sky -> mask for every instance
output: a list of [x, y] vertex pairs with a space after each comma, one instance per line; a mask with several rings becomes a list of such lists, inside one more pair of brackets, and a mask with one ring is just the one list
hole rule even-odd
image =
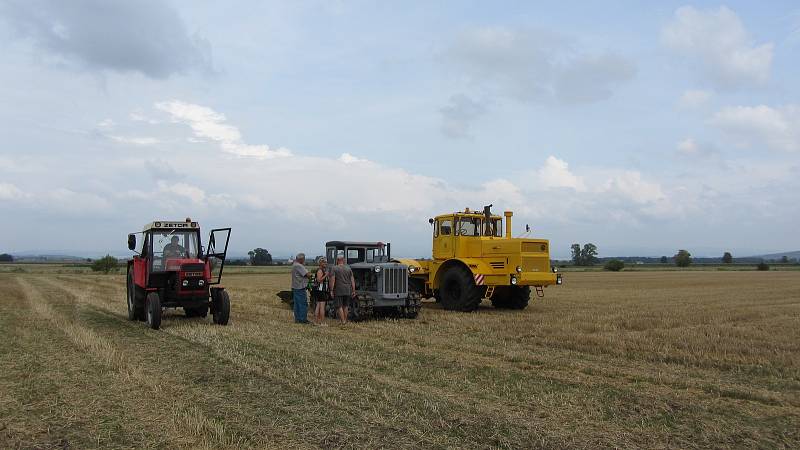
[[0, 0], [0, 252], [61, 252], [81, 255], [126, 254], [126, 236], [152, 220], [193, 218], [205, 228], [232, 226], [231, 253], [241, 255], [258, 246], [276, 255], [322, 254], [325, 240], [392, 241], [395, 256], [430, 256], [431, 232], [429, 216], [492, 204], [495, 211], [513, 210], [515, 236], [529, 223], [533, 236], [551, 240], [552, 257], [568, 258], [571, 243], [595, 243], [601, 256], [662, 256], [687, 248], [695, 256], [748, 255], [800, 249], [800, 75], [800, 6], [795, 2], [523, 2], [212, 1]]

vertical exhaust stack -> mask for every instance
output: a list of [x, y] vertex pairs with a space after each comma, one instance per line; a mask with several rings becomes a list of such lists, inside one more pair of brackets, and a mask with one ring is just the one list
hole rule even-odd
[[505, 211], [504, 213], [506, 225], [506, 238], [508, 239], [512, 238], [512, 218], [513, 212], [511, 211]]

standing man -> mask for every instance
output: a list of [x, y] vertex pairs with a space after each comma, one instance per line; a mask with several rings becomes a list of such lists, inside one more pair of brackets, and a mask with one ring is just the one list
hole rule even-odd
[[299, 253], [294, 260], [291, 273], [292, 283], [294, 319], [296, 323], [306, 324], [310, 322], [307, 319], [307, 293], [306, 291], [308, 280], [309, 271], [304, 267], [305, 257], [304, 253]]
[[346, 324], [349, 311], [349, 305], [350, 299], [356, 295], [354, 276], [350, 267], [345, 264], [344, 255], [338, 255], [336, 259], [336, 265], [331, 269], [330, 284], [331, 296], [342, 324]]

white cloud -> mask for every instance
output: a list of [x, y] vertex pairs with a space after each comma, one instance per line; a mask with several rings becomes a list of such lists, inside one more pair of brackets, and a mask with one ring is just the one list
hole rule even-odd
[[16, 200], [21, 199], [26, 196], [21, 190], [14, 185], [9, 183], [0, 183], [0, 200]]
[[636, 70], [632, 61], [612, 53], [584, 54], [565, 37], [547, 31], [501, 27], [484, 27], [468, 30], [460, 35], [444, 54], [447, 61], [458, 67], [459, 73], [464, 75], [475, 86], [495, 94], [526, 102], [572, 104], [591, 103], [603, 100], [611, 96], [614, 89], [634, 76]]
[[116, 124], [115, 123], [112, 119], [108, 118], [97, 123], [97, 128], [104, 129], [109, 129], [113, 128]]
[[171, 184], [163, 181], [158, 181], [159, 192], [167, 194], [172, 194], [190, 199], [192, 202], [199, 203], [203, 203], [206, 199], [206, 194], [204, 190], [196, 186], [185, 183], [175, 183]]
[[691, 138], [687, 138], [677, 144], [676, 149], [678, 153], [686, 155], [692, 155], [698, 152], [699, 148], [696, 142]]
[[544, 165], [538, 171], [534, 183], [545, 188], [571, 188], [578, 191], [585, 191], [586, 187], [583, 180], [579, 177], [570, 172], [568, 163], [551, 155], [546, 160]]
[[160, 140], [150, 137], [135, 137], [125, 136], [109, 135], [108, 137], [114, 141], [119, 143], [126, 144], [130, 144], [142, 146], [153, 145], [160, 143]]
[[661, 187], [658, 183], [651, 182], [644, 180], [639, 172], [635, 171], [626, 171], [622, 173], [614, 176], [607, 181], [601, 189], [602, 192], [608, 192], [617, 193], [638, 204], [642, 204], [655, 202], [663, 200], [667, 198]]
[[734, 87], [749, 84], [763, 84], [769, 79], [773, 55], [773, 43], [755, 45], [736, 13], [724, 6], [717, 9], [699, 10], [689, 5], [676, 9], [673, 19], [662, 30], [661, 39], [666, 46], [692, 59], [702, 66], [710, 79], [724, 87]]
[[73, 215], [89, 213], [96, 214], [102, 214], [111, 213], [112, 204], [107, 199], [102, 196], [92, 192], [82, 192], [63, 187], [59, 187], [43, 193], [36, 194], [31, 196], [33, 203], [37, 208], [64, 213], [68, 215]]
[[737, 106], [724, 108], [716, 113], [709, 122], [720, 129], [736, 142], [751, 146], [762, 145], [772, 149], [793, 152], [800, 151], [800, 105], [787, 105], [782, 107], [774, 108], [764, 105], [757, 106]]
[[708, 103], [713, 94], [709, 91], [703, 90], [686, 90], [681, 96], [678, 103], [683, 109], [695, 109], [703, 106]]
[[713, 145], [706, 143], [699, 143], [693, 138], [689, 137], [677, 143], [675, 150], [678, 156], [690, 158], [700, 158], [716, 156], [719, 153]]
[[368, 162], [368, 160], [360, 158], [354, 156], [349, 153], [342, 153], [338, 159], [341, 162], [347, 164], [360, 163], [364, 162]]
[[218, 142], [224, 151], [242, 157], [252, 157], [262, 159], [269, 159], [290, 156], [291, 152], [284, 148], [272, 149], [266, 145], [250, 145], [243, 142], [241, 134], [237, 128], [226, 123], [225, 116], [209, 108], [199, 105], [174, 100], [155, 104], [157, 108], [170, 114], [172, 121], [186, 123], [191, 127], [194, 133], [198, 137]]

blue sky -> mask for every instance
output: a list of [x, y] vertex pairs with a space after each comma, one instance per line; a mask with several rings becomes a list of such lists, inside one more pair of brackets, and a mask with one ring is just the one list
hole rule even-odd
[[528, 222], [537, 236], [552, 239], [554, 257], [567, 256], [572, 242], [595, 242], [603, 255], [670, 255], [682, 247], [697, 255], [744, 254], [796, 250], [800, 177], [800, 57], [800, 8], [790, 2], [673, 3], [617, 2], [313, 2], [73, 1], [0, 1], [0, 134], [0, 251], [64, 250], [73, 252], [125, 254], [125, 235], [153, 219], [193, 217], [206, 227], [233, 225], [232, 248], [239, 254], [259, 245], [279, 256], [296, 252], [319, 253], [325, 239], [393, 240], [396, 253], [419, 257], [430, 253], [428, 216], [486, 204], [515, 211], [517, 234]]

